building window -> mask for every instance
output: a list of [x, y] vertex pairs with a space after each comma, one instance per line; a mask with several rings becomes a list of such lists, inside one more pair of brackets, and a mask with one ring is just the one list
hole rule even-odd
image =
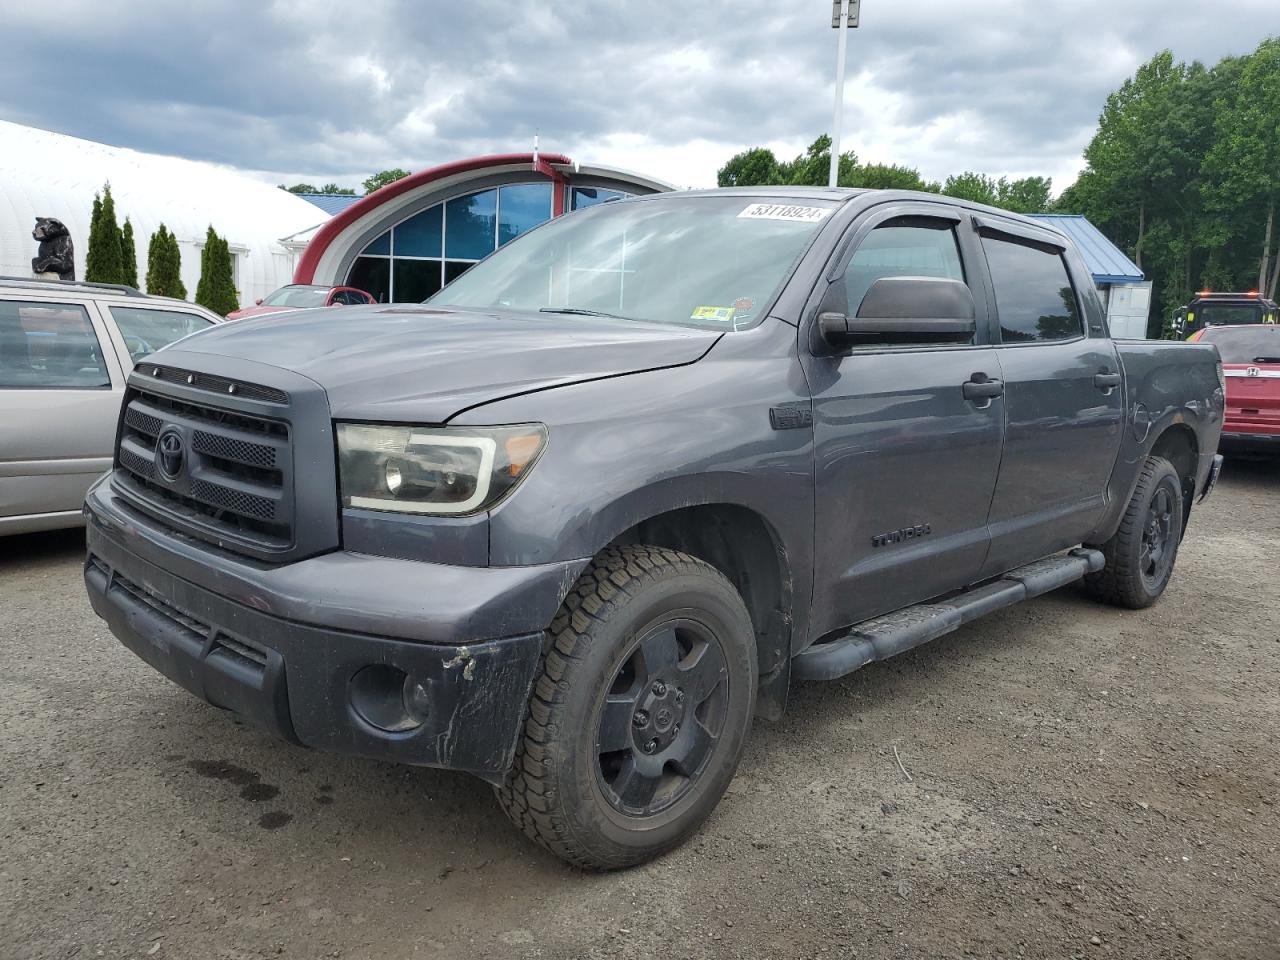
[[586, 187], [571, 187], [570, 192], [570, 202], [569, 206], [571, 210], [581, 209], [614, 200], [622, 199], [630, 195], [621, 191], [602, 188]]
[[552, 184], [545, 182], [508, 185], [455, 197], [417, 212], [376, 237], [356, 256], [345, 282], [369, 293], [379, 302], [421, 302], [498, 247], [550, 218], [552, 206]]

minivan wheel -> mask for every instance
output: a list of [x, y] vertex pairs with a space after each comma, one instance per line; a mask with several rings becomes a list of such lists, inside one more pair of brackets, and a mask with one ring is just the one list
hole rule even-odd
[[1129, 504], [1115, 534], [1100, 547], [1106, 560], [1103, 570], [1085, 577], [1085, 587], [1095, 598], [1117, 606], [1139, 609], [1152, 605], [1163, 593], [1171, 577], [1182, 532], [1184, 505], [1181, 478], [1171, 463], [1163, 458], [1151, 456], [1147, 458]]
[[646, 546], [609, 547], [593, 560], [571, 591], [553, 622], [514, 765], [497, 795], [508, 816], [533, 839], [569, 863], [595, 869], [616, 869], [645, 862], [678, 844], [704, 820], [722, 796], [738, 765], [753, 713], [757, 679], [754, 630], [741, 598], [724, 576], [704, 562], [675, 550]]

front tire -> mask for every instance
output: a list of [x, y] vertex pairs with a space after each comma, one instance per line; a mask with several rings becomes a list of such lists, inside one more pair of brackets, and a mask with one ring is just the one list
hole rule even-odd
[[1184, 504], [1181, 478], [1171, 463], [1163, 458], [1152, 456], [1145, 461], [1133, 494], [1115, 534], [1100, 547], [1106, 560], [1103, 570], [1085, 577], [1085, 588], [1094, 598], [1110, 604], [1131, 609], [1150, 607], [1162, 595], [1171, 577], [1182, 532]]
[[644, 545], [605, 549], [582, 574], [551, 626], [551, 644], [543, 659], [513, 768], [496, 794], [507, 815], [533, 839], [569, 863], [593, 869], [616, 869], [642, 863], [681, 843], [713, 810], [736, 771], [754, 710], [757, 670], [753, 626], [738, 592], [718, 571], [696, 558], [674, 550]]

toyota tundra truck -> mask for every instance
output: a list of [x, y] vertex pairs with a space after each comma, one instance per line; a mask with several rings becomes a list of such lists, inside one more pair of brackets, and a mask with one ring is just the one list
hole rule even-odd
[[676, 845], [707, 817], [733, 777], [754, 717], [778, 718], [793, 680], [830, 680], [912, 648], [992, 611], [1077, 581], [1099, 601], [1133, 609], [1153, 604], [1166, 589], [1193, 504], [1213, 488], [1224, 407], [1223, 371], [1213, 345], [1112, 340], [1090, 276], [1068, 238], [1044, 223], [964, 201], [912, 192], [746, 188], [663, 194], [608, 203], [550, 221], [510, 242], [423, 303], [348, 307], [340, 324], [319, 310], [231, 323], [184, 339], [140, 361], [127, 382], [111, 471], [88, 493], [85, 580], [93, 607], [127, 648], [191, 693], [296, 744], [386, 761], [463, 770], [493, 783], [501, 808], [534, 840], [570, 863], [601, 870], [638, 864]]

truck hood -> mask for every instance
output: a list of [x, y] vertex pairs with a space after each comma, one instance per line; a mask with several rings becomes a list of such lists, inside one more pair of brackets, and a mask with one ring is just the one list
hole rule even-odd
[[325, 388], [333, 415], [339, 418], [442, 423], [465, 409], [505, 397], [583, 381], [691, 363], [702, 357], [722, 333], [640, 321], [520, 311], [494, 312], [407, 305], [352, 306], [339, 311], [319, 308], [229, 322], [180, 341], [183, 353], [201, 353], [265, 363], [300, 373]]

